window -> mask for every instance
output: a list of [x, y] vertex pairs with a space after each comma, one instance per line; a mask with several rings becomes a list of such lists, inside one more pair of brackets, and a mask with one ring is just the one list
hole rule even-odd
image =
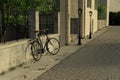
[[87, 0], [87, 7], [91, 8], [92, 6], [92, 0]]
[[76, 18], [71, 18], [71, 34], [78, 34], [78, 19]]
[[54, 6], [53, 11], [50, 12], [45, 14], [46, 13], [40, 13], [39, 24], [40, 27], [39, 28], [40, 30], [48, 28], [46, 29], [48, 29], [48, 33], [51, 34], [58, 34], [58, 13], [60, 9], [60, 0], [54, 0], [56, 1]]
[[43, 29], [48, 29], [48, 33], [51, 34], [57, 34], [58, 32], [58, 25], [57, 27], [58, 21], [58, 17], [56, 12], [56, 14], [54, 13], [50, 14], [40, 14], [40, 19], [39, 17], [40, 21], [40, 27], [41, 31]]

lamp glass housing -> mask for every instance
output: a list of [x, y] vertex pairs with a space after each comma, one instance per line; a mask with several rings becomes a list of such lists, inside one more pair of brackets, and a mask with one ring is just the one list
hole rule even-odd
[[92, 11], [89, 11], [90, 16], [92, 16]]
[[82, 13], [82, 9], [79, 8], [78, 10], [78, 14], [81, 15]]

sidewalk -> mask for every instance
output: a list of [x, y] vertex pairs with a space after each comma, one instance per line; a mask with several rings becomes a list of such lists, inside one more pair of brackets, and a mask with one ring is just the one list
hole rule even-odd
[[73, 53], [74, 53], [78, 50], [86, 45], [90, 42], [98, 37], [103, 33], [107, 31], [105, 30], [109, 30], [107, 29], [111, 27], [106, 27], [108, 28], [105, 28], [101, 30], [96, 33], [95, 32], [92, 36], [92, 39], [87, 39], [89, 38], [82, 39], [82, 45], [78, 46], [77, 45], [77, 40], [74, 42], [70, 44], [72, 45], [66, 46], [61, 48], [60, 52], [56, 55], [52, 56], [54, 55], [45, 54], [40, 61], [37, 62], [33, 60], [27, 63], [23, 63], [25, 64], [18, 66], [20, 67], [15, 67], [17, 68], [13, 69], [10, 71], [2, 75], [0, 75], [0, 80], [33, 80], [37, 77], [41, 75], [43, 73], [48, 70], [52, 67], [59, 63], [59, 62], [67, 57]]

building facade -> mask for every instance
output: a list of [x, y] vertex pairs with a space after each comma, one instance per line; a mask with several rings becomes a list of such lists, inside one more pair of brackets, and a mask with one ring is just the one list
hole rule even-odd
[[[80, 5], [81, 3], [80, 9], [81, 7], [83, 11], [82, 18], [82, 24], [81, 22], [82, 26], [82, 36], [83, 38], [89, 35], [90, 31], [91, 28], [91, 33], [93, 33], [97, 31], [97, 25], [98, 27], [97, 20], [98, 16], [97, 5], [97, 0], [81, 0], [81, 1]], [[90, 17], [90, 10], [92, 13]]]
[[[103, 28], [104, 27], [108, 26], [109, 22], [108, 24], [109, 20], [109, 0], [73, 0], [75, 1], [69, 0], [65, 0], [67, 1], [61, 0], [60, 3], [60, 16], [61, 14], [60, 19], [61, 17], [60, 21], [61, 23], [59, 24], [62, 25], [64, 24], [64, 28], [62, 28], [63, 26], [60, 26], [61, 30], [60, 28], [60, 33], [61, 31], [60, 36], [61, 34], [60, 40], [61, 38], [63, 42], [64, 38], [65, 38], [64, 44], [68, 44], [72, 41], [77, 38], [78, 34], [78, 22], [79, 24], [78, 20], [79, 16], [78, 15], [78, 8], [81, 8], [82, 9], [82, 13], [80, 22], [81, 28], [81, 34], [82, 38], [86, 38], [85, 37], [90, 35], [90, 31], [93, 34], [94, 33], [98, 31], [98, 30]], [[105, 12], [105, 19], [103, 20], [99, 20], [98, 15], [99, 11], [98, 13], [98, 6], [99, 4], [103, 4], [104, 3], [106, 9]], [[90, 11], [92, 11], [92, 16], [90, 16]], [[65, 20], [66, 21], [62, 22], [61, 21]], [[62, 32], [63, 33], [65, 34], [61, 35]]]

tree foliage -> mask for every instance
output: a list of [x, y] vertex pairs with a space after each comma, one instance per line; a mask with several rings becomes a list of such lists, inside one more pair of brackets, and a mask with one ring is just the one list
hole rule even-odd
[[39, 10], [41, 12], [45, 12], [52, 11], [53, 7], [55, 4], [55, 0], [1, 0], [0, 5], [2, 5], [1, 8], [4, 4], [4, 6], [9, 7], [10, 7], [11, 10], [15, 11], [19, 11], [20, 12], [32, 9], [35, 10]]
[[106, 17], [105, 12], [106, 14], [106, 9], [105, 5], [101, 4], [99, 4], [98, 7], [98, 19], [104, 19]]
[[[11, 27], [11, 25], [15, 26], [19, 24], [20, 25], [26, 25], [27, 20], [28, 16], [27, 12], [30, 10], [37, 10], [41, 12], [39, 13], [47, 13], [53, 11], [53, 8], [55, 4], [55, 0], [0, 0], [0, 8], [2, 15], [2, 35], [5, 35], [6, 31], [6, 28], [10, 25]], [[1, 38], [1, 34], [0, 36]]]
[[[24, 15], [28, 12], [26, 11], [33, 10], [39, 10], [40, 12], [47, 13], [53, 10], [53, 8], [55, 4], [55, 0], [1, 0], [0, 5], [1, 10], [2, 10], [5, 15], [4, 15], [6, 19], [11, 19], [7, 21], [11, 21], [15, 22], [15, 19], [20, 18], [22, 19], [23, 18], [22, 15]], [[11, 20], [12, 19], [14, 20]]]

